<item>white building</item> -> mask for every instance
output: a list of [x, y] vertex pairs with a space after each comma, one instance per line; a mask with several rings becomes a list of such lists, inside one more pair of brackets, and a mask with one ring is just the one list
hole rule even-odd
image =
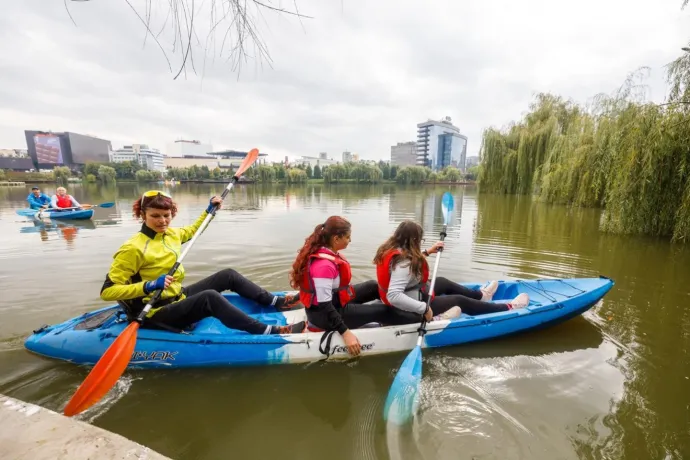
[[397, 145], [391, 146], [391, 166], [415, 166], [417, 163], [417, 143], [413, 141], [408, 142], [399, 142]]
[[317, 164], [321, 167], [338, 164], [339, 162], [335, 160], [325, 158], [326, 153], [321, 153], [319, 157], [303, 156], [299, 158], [295, 161], [296, 164], [300, 164], [305, 165], [309, 164], [313, 169]]
[[344, 151], [342, 154], [342, 162], [344, 163], [348, 163], [353, 161], [353, 157], [351, 152], [347, 151]]
[[467, 137], [460, 134], [460, 129], [452, 124], [450, 117], [446, 117], [440, 121], [430, 120], [417, 124], [417, 156], [416, 165], [429, 166], [434, 170], [438, 170], [448, 166], [453, 166], [459, 169], [464, 169], [467, 146]]
[[195, 155], [193, 156], [204, 155], [214, 151], [211, 144], [204, 144], [197, 140], [177, 140], [166, 145], [165, 156], [170, 157], [183, 157], [186, 155]]
[[124, 145], [123, 148], [112, 152], [112, 162], [120, 163], [127, 161], [138, 162], [145, 170], [154, 170], [164, 172], [165, 170], [164, 155], [157, 149], [151, 148], [145, 144]]

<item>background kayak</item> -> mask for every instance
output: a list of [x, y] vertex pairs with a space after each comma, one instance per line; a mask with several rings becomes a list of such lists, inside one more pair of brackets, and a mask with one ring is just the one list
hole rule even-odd
[[[94, 213], [93, 209], [79, 209], [75, 210], [64, 210], [60, 211], [56, 210], [43, 210], [40, 215], [40, 218], [61, 219], [71, 219], [75, 220], [84, 219], [91, 219]], [[38, 210], [27, 208], [26, 208], [15, 211], [19, 215], [29, 217], [33, 217], [37, 215]]]
[[[333, 334], [326, 350], [326, 334], [321, 332], [285, 335], [252, 335], [225, 327], [216, 318], [205, 318], [183, 333], [143, 328], [139, 330], [136, 346], [128, 366], [137, 368], [184, 367], [222, 367], [252, 365], [290, 364], [349, 357], [339, 334]], [[422, 347], [444, 347], [485, 340], [552, 325], [581, 314], [599, 301], [613, 286], [613, 281], [605, 277], [595, 278], [534, 280], [523, 280], [499, 282], [499, 287], [494, 297], [494, 302], [513, 299], [517, 294], [524, 292], [530, 295], [530, 305], [526, 308], [476, 316], [463, 315], [456, 319], [429, 323]], [[43, 326], [26, 339], [25, 347], [34, 353], [79, 364], [94, 365], [128, 323], [120, 306], [109, 306], [52, 326]], [[362, 356], [411, 350], [416, 345], [418, 324], [409, 325], [354, 329], [362, 346]], [[264, 323], [281, 325], [306, 319], [304, 308], [283, 312], [275, 312], [272, 307], [263, 307], [234, 293], [223, 295], [235, 305]], [[481, 284], [463, 283], [467, 287], [478, 289]], [[275, 292], [282, 296], [286, 292]]]

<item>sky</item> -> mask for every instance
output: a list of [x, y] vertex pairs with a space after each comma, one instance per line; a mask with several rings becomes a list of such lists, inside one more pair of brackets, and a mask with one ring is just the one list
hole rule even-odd
[[[298, 12], [308, 18], [277, 12], [250, 2], [248, 13], [269, 56], [256, 53], [251, 38], [245, 39], [249, 56], [239, 69], [232, 65], [232, 50], [238, 34], [230, 32], [222, 49], [221, 44], [235, 16], [221, 11], [228, 0], [175, 0], [181, 21], [194, 10], [194, 26], [190, 49], [196, 73], [188, 60], [187, 71], [175, 79], [188, 43], [186, 25], [174, 42], [174, 16], [166, 0], [67, 1], [71, 19], [62, 1], [24, 0], [4, 3], [0, 23], [0, 148], [26, 148], [24, 129], [68, 131], [109, 139], [115, 148], [138, 142], [164, 150], [175, 139], [196, 139], [213, 145], [214, 150], [259, 148], [275, 161], [323, 152], [340, 161], [343, 150], [358, 154], [361, 159], [389, 160], [392, 144], [416, 140], [416, 123], [448, 116], [468, 139], [468, 156], [478, 155], [483, 129], [502, 127], [523, 117], [537, 93], [551, 92], [584, 104], [598, 93], [613, 93], [630, 73], [642, 66], [651, 67], [647, 99], [662, 103], [666, 96], [665, 66], [681, 54], [690, 37], [690, 9], [681, 10], [681, 0], [581, 0], [577, 2], [486, 0], [328, 0], [262, 1], [266, 5]], [[158, 44], [150, 37], [137, 13], [144, 17], [150, 3], [150, 29], [158, 35]]]

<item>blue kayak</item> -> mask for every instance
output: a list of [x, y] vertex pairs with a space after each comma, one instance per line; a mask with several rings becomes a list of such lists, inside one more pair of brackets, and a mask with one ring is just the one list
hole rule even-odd
[[[254, 335], [227, 328], [214, 318], [205, 318], [183, 332], [139, 328], [136, 345], [129, 364], [131, 368], [217, 367], [305, 363], [325, 359], [341, 359], [350, 357], [339, 334], [333, 334], [328, 350], [321, 346], [324, 334], [320, 332], [279, 335]], [[486, 340], [549, 326], [580, 315], [601, 300], [614, 284], [608, 277], [593, 278], [501, 281], [494, 297], [493, 302], [507, 301], [524, 292], [530, 295], [530, 305], [524, 308], [475, 316], [464, 315], [450, 320], [428, 322], [423, 348], [445, 347]], [[30, 351], [43, 356], [85, 365], [94, 365], [128, 323], [122, 307], [115, 305], [93, 311], [55, 325], [41, 327], [26, 339], [25, 347]], [[409, 351], [416, 345], [418, 323], [400, 326], [367, 327], [353, 330], [362, 345], [362, 356]], [[278, 313], [271, 307], [263, 307], [236, 294], [223, 294], [233, 304], [264, 323], [275, 325], [283, 325], [303, 320], [307, 317], [303, 307]], [[478, 289], [482, 284], [461, 283], [469, 288]], [[277, 296], [286, 292], [275, 292]]]
[[42, 210], [38, 216], [39, 210], [26, 208], [15, 211], [18, 215], [28, 217], [46, 218], [53, 219], [67, 219], [78, 220], [91, 219], [94, 213], [93, 209], [76, 209], [66, 210], [50, 209]]

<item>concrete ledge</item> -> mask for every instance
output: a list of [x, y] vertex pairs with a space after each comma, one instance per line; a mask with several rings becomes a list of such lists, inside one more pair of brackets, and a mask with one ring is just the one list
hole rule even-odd
[[170, 460], [170, 459], [150, 449], [109, 431], [62, 415], [42, 407], [11, 398], [0, 394], [0, 460], [50, 460], [62, 459], [79, 460], [94, 459], [115, 460]]

